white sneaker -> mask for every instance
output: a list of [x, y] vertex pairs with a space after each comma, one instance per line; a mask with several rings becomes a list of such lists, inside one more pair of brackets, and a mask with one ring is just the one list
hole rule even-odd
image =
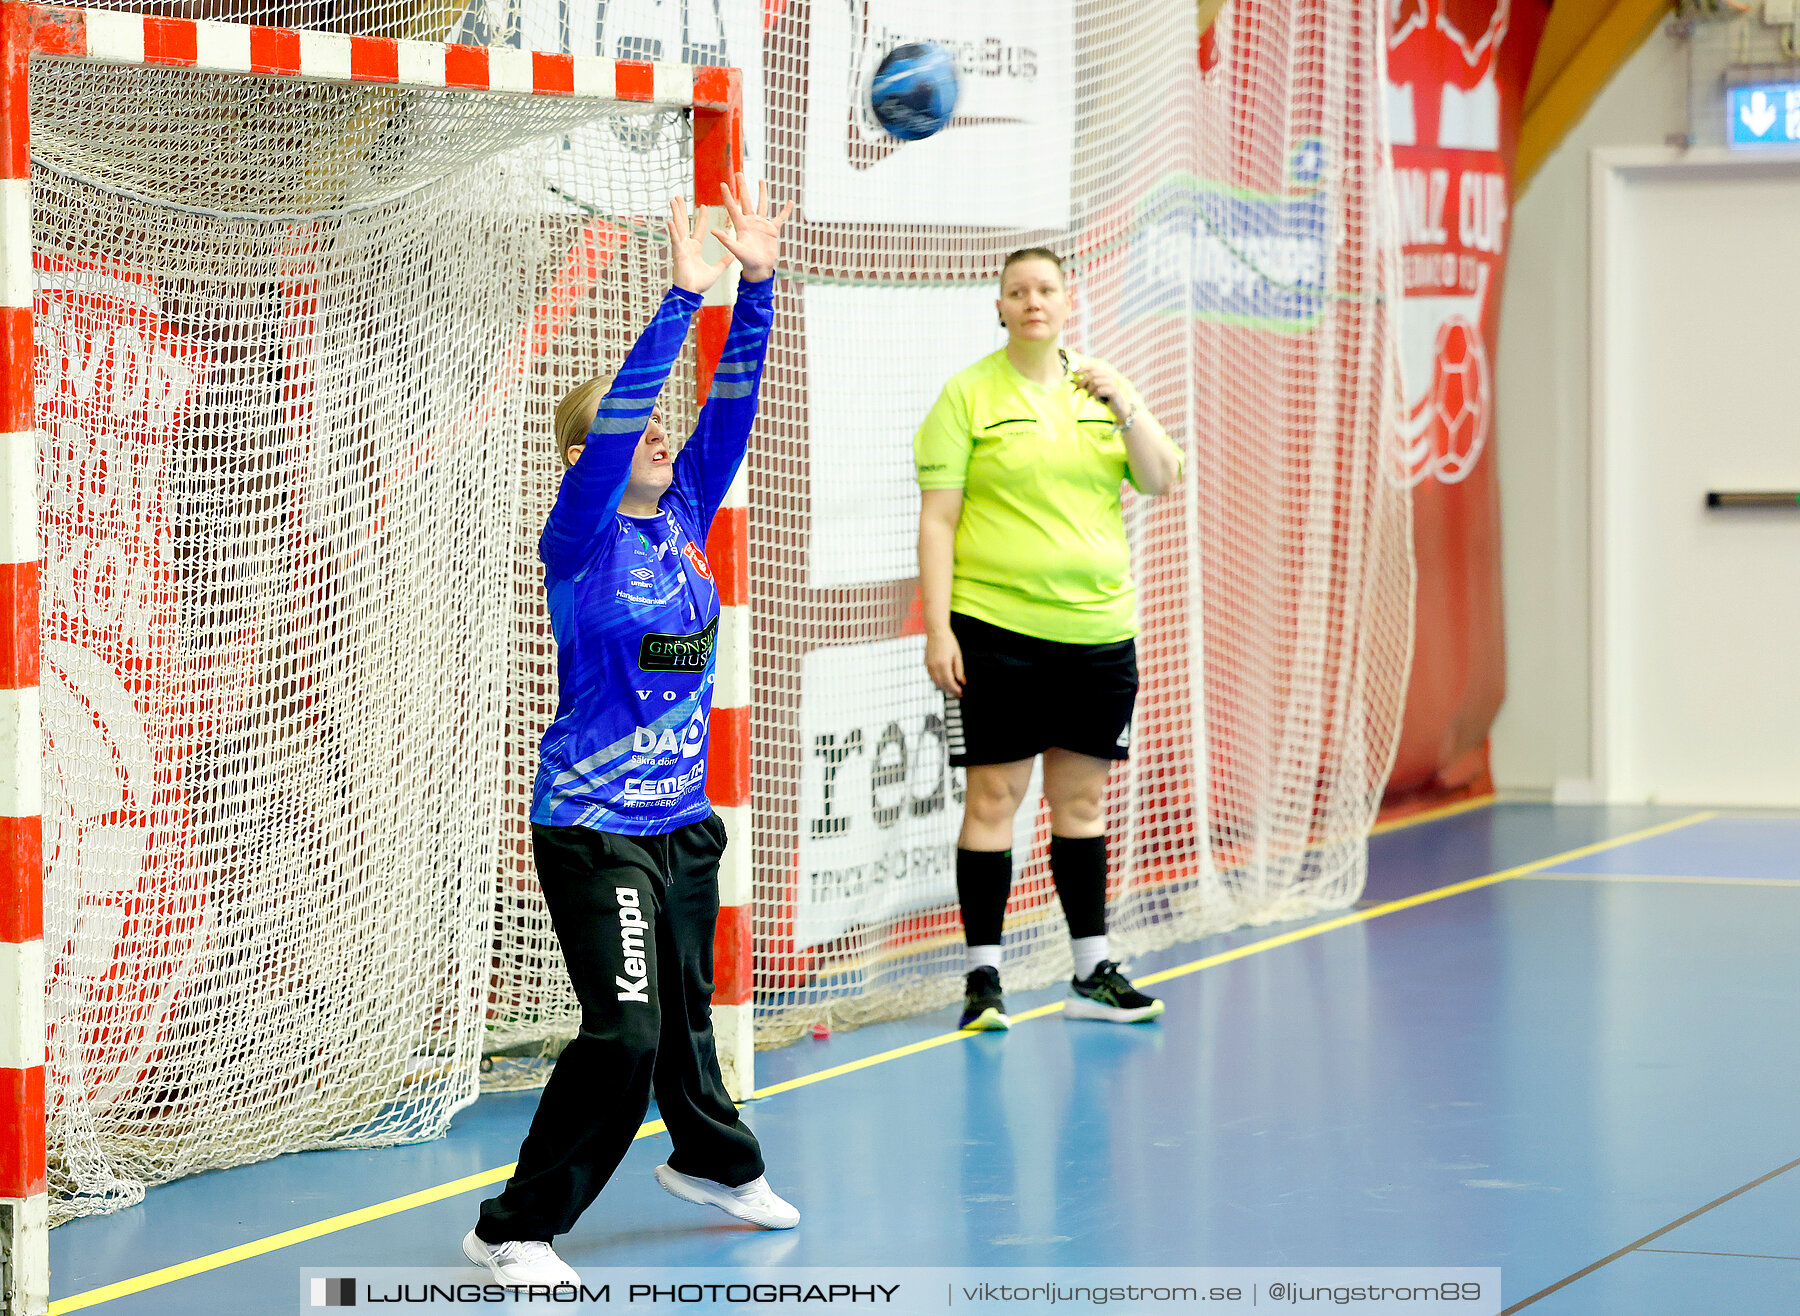
[[580, 1287], [580, 1278], [577, 1272], [558, 1257], [549, 1243], [538, 1241], [509, 1241], [489, 1245], [472, 1230], [463, 1238], [462, 1251], [469, 1261], [484, 1268], [506, 1283], [518, 1284]]
[[712, 1181], [686, 1175], [665, 1164], [656, 1167], [655, 1176], [660, 1185], [672, 1195], [694, 1203], [715, 1206], [732, 1216], [769, 1229], [789, 1229], [799, 1224], [800, 1212], [771, 1189], [765, 1177], [759, 1177], [747, 1184], [734, 1188]]

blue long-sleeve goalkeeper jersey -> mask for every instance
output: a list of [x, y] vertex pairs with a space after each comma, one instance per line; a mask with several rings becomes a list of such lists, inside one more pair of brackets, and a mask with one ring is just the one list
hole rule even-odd
[[531, 815], [534, 824], [585, 827], [635, 835], [658, 835], [707, 817], [711, 809], [704, 791], [720, 602], [703, 546], [708, 528], [742, 462], [754, 416], [772, 310], [773, 279], [740, 286], [729, 335], [694, 432], [675, 459], [672, 483], [653, 518], [620, 513], [632, 457], [702, 299], [672, 287], [624, 361], [600, 404], [581, 457], [565, 474], [539, 544], [559, 667], [559, 709], [543, 737]]

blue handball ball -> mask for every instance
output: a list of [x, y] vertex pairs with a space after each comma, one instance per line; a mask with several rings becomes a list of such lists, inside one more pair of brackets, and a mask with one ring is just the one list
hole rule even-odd
[[910, 43], [896, 47], [885, 56], [878, 67], [870, 88], [871, 107], [877, 120], [891, 136], [904, 141], [920, 140], [935, 134], [948, 123], [956, 107], [959, 94], [959, 80], [955, 61], [949, 49], [933, 43]]

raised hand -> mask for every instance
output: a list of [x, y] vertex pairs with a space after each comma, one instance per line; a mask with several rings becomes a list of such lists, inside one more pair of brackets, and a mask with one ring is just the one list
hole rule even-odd
[[729, 235], [722, 231], [716, 234], [719, 240], [741, 263], [743, 276], [747, 281], [760, 282], [773, 274], [778, 258], [780, 230], [793, 211], [794, 203], [790, 200], [778, 215], [771, 217], [767, 182], [759, 182], [759, 197], [753, 212], [743, 209], [741, 200], [747, 192], [747, 181], [741, 172], [737, 177], [735, 189], [721, 187], [723, 202], [731, 221], [733, 232]]
[[729, 266], [733, 258], [729, 250], [726, 256], [716, 263], [707, 261], [703, 253], [710, 226], [703, 212], [691, 225], [685, 200], [677, 196], [670, 199], [666, 228], [671, 250], [670, 281], [672, 285], [697, 294], [704, 294]]

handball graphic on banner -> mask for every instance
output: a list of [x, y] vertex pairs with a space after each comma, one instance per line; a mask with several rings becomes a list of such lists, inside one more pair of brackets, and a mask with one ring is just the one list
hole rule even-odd
[[1446, 0], [1399, 0], [1390, 37], [1389, 110], [1401, 220], [1406, 301], [1401, 330], [1401, 374], [1406, 397], [1400, 437], [1407, 480], [1414, 485], [1430, 477], [1448, 485], [1466, 480], [1480, 459], [1493, 423], [1494, 377], [1489, 339], [1490, 305], [1497, 309], [1509, 213], [1510, 174], [1500, 152], [1501, 97], [1497, 81], [1498, 56], [1508, 28], [1510, 0], [1457, 6]]
[[[1073, 0], [815, 0], [810, 14], [805, 189], [807, 219], [821, 221], [1065, 229], [1070, 219], [1073, 117]], [[918, 141], [901, 141], [880, 125], [871, 102], [872, 85], [884, 58], [897, 48], [917, 43], [942, 47], [954, 57], [959, 81], [954, 113], [942, 130]]]
[[1417, 571], [1414, 657], [1400, 739], [1388, 784], [1389, 799], [1485, 788], [1487, 737], [1505, 692], [1505, 639], [1501, 581], [1499, 485], [1493, 449], [1496, 420], [1496, 350], [1510, 226], [1513, 174], [1531, 69], [1549, 11], [1549, 0], [1397, 0], [1390, 12], [1388, 107], [1401, 226], [1403, 298], [1399, 340], [1404, 406], [1394, 436], [1397, 476], [1414, 487], [1412, 519]]
[[[922, 635], [873, 642], [816, 649], [803, 659], [800, 734], [806, 756], [801, 775], [794, 943], [799, 949], [824, 945], [856, 927], [955, 902], [955, 848], [963, 811], [963, 773], [948, 764], [943, 698], [926, 675]], [[1036, 810], [1026, 807], [1015, 822], [1015, 852], [1026, 853]], [[1026, 799], [1038, 799], [1042, 785], [1035, 771]]]

